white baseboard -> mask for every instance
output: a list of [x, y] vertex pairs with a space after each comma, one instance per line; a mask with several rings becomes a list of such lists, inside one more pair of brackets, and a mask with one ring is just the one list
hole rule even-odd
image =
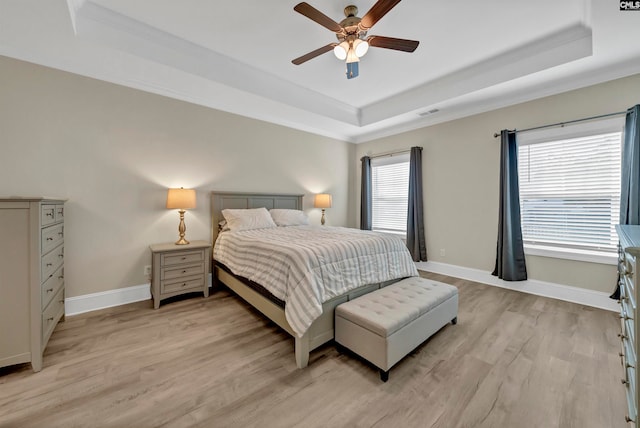
[[[97, 310], [151, 299], [150, 287], [150, 283], [134, 286], [83, 295], [74, 297], [65, 298], [65, 315], [70, 316]], [[211, 287], [211, 274], [209, 274], [208, 283]]]
[[150, 283], [140, 285], [94, 293], [73, 297], [65, 298], [65, 314], [69, 316], [126, 304], [151, 299], [150, 288]]
[[489, 285], [571, 302], [612, 311], [619, 312], [620, 308], [616, 301], [609, 298], [609, 293], [585, 289], [571, 286], [552, 283], [531, 279], [523, 281], [504, 281], [494, 276], [489, 272], [476, 269], [436, 262], [427, 261], [429, 262], [417, 262], [416, 265], [418, 269], [477, 282]]
[[[491, 275], [490, 272], [448, 264], [428, 261], [415, 263], [418, 269], [499, 287], [576, 303], [612, 311], [619, 312], [619, 307], [615, 300], [610, 299], [608, 293], [530, 279], [525, 281], [505, 281]], [[65, 299], [65, 312], [68, 316], [151, 299], [150, 283], [140, 285], [78, 296]], [[211, 274], [209, 274], [209, 285], [211, 286]]]

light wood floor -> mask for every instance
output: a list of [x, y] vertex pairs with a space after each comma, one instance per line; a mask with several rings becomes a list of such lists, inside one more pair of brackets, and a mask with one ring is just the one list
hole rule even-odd
[[292, 339], [231, 293], [221, 289], [208, 298], [196, 297], [167, 304], [155, 311], [148, 301], [66, 318], [54, 332], [44, 358], [44, 370], [34, 375], [28, 365], [0, 369], [0, 426], [5, 427], [346, 427], [545, 427], [624, 427], [625, 405], [618, 352], [618, 321], [615, 313], [427, 273], [432, 278], [457, 285], [460, 295], [459, 324], [449, 325], [393, 368], [388, 383], [382, 383], [376, 369], [352, 355], [338, 353], [332, 343], [312, 352], [308, 369], [296, 370]]

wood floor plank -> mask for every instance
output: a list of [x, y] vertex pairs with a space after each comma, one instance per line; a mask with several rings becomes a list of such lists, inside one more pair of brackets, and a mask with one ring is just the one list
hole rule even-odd
[[45, 354], [43, 371], [34, 374], [27, 364], [0, 369], [0, 427], [261, 427], [412, 427], [457, 428], [544, 427], [623, 428], [626, 403], [620, 379], [623, 373], [619, 358], [618, 321], [614, 313], [425, 272], [424, 276], [458, 286], [460, 295], [459, 324], [448, 325], [392, 368], [388, 383], [381, 382], [376, 368], [350, 352], [339, 352], [331, 342], [311, 352], [309, 368], [296, 369], [291, 337], [226, 289], [218, 290], [208, 298], [177, 299], [154, 310], [148, 301], [70, 317], [56, 327]]

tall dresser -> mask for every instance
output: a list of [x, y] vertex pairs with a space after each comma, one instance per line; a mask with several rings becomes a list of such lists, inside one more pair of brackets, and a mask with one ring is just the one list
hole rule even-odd
[[617, 225], [616, 229], [619, 237], [619, 257], [618, 268], [619, 276], [621, 315], [621, 332], [619, 336], [621, 340], [621, 349], [620, 356], [624, 371], [622, 382], [626, 390], [626, 395], [628, 406], [627, 422], [634, 427], [638, 427], [638, 396], [639, 384], [636, 369], [639, 352], [637, 334], [639, 330], [639, 323], [637, 314], [638, 290], [640, 283], [639, 275], [640, 261], [640, 226], [634, 225]]
[[64, 318], [64, 200], [43, 198], [15, 198], [0, 198], [0, 367], [26, 362], [30, 362], [34, 371], [42, 370], [43, 354], [50, 337], [57, 323]]

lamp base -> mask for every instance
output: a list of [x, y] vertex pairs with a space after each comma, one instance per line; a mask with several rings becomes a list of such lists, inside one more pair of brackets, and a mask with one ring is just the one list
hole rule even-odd
[[184, 222], [184, 218], [185, 210], [179, 210], [180, 219], [179, 228], [178, 227], [180, 239], [176, 242], [175, 241], [175, 245], [184, 245], [189, 244], [189, 241], [188, 241], [184, 238], [186, 230], [186, 226]]
[[325, 209], [322, 209], [321, 224], [321, 225], [325, 225]]

